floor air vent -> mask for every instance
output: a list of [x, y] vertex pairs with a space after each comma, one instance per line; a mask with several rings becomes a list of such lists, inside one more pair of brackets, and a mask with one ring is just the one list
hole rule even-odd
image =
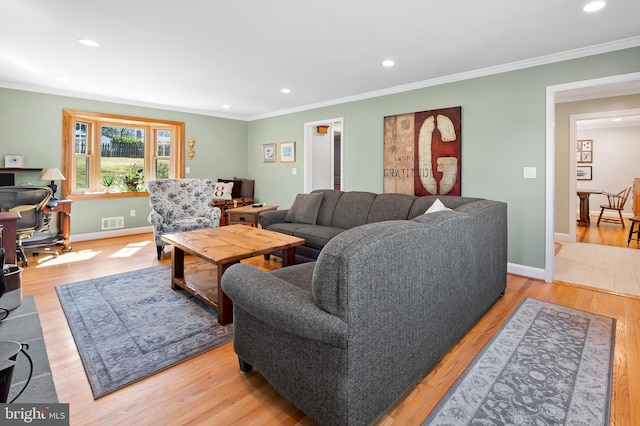
[[108, 230], [115, 229], [124, 228], [124, 216], [119, 216], [121, 217], [102, 218], [102, 230]]

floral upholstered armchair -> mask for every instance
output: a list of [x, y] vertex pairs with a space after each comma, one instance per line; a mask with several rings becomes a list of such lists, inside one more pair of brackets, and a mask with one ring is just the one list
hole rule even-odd
[[221, 209], [211, 206], [214, 187], [214, 181], [207, 179], [158, 179], [147, 182], [151, 211], [147, 220], [153, 227], [155, 243], [157, 248], [158, 260], [160, 260], [165, 243], [161, 239], [163, 234], [218, 227], [220, 223]]

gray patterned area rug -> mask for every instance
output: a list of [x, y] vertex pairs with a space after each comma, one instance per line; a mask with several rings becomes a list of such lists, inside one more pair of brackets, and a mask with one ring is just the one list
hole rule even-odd
[[533, 299], [527, 297], [457, 381], [425, 421], [423, 425], [590, 425], [609, 425], [615, 329], [615, 319]]
[[157, 373], [232, 340], [233, 325], [222, 326], [218, 323], [216, 311], [182, 290], [176, 291], [170, 289], [170, 268], [162, 265], [125, 273], [92, 279], [56, 287], [56, 291], [65, 314], [93, 392], [95, 399]]

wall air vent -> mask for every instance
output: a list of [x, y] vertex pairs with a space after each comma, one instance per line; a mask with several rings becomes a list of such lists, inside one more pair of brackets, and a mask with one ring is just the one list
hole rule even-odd
[[102, 218], [102, 225], [101, 229], [104, 230], [110, 230], [115, 229], [124, 228], [124, 216], [119, 216], [121, 217]]

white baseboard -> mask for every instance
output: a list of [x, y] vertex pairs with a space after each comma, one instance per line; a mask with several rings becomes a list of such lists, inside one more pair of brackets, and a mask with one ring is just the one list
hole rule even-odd
[[573, 241], [570, 239], [570, 235], [565, 233], [555, 233], [554, 236], [554, 241], [561, 242], [575, 242], [575, 238]]
[[517, 264], [511, 263], [507, 263], [507, 272], [513, 274], [543, 280], [545, 280], [545, 270], [542, 268], [536, 268], [524, 265]]
[[153, 232], [153, 226], [144, 226], [146, 227], [131, 228], [114, 230], [83, 234], [71, 235], [70, 239], [72, 242], [85, 241], [107, 238], [139, 234]]

